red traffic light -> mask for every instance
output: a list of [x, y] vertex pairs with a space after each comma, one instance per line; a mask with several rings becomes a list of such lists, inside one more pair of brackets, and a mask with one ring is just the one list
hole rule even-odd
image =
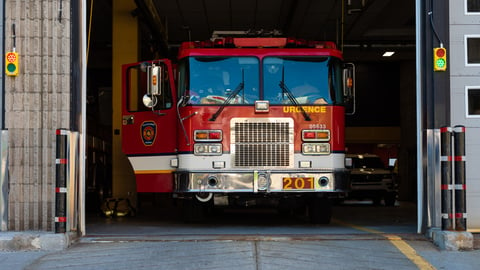
[[439, 48], [434, 48], [433, 55], [433, 65], [434, 71], [446, 71], [447, 67], [447, 61], [446, 48], [441, 47]]
[[436, 56], [439, 57], [444, 57], [446, 53], [446, 50], [443, 48], [438, 48], [436, 51]]

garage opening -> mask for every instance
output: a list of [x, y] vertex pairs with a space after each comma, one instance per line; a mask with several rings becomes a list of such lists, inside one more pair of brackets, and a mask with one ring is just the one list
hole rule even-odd
[[[208, 40], [214, 31], [277, 31], [286, 37], [309, 40], [333, 41], [343, 54], [344, 60], [355, 64], [355, 114], [345, 116], [345, 154], [355, 156], [372, 156], [380, 160], [382, 168], [361, 168], [383, 170], [381, 174], [395, 175], [395, 184], [388, 190], [395, 197], [387, 197], [385, 191], [366, 188], [358, 194], [351, 194], [334, 201], [332, 224], [358, 224], [365, 226], [381, 224], [387, 226], [401, 225], [401, 231], [416, 232], [416, 174], [415, 95], [415, 1], [376, 0], [320, 1], [235, 1], [207, 1], [185, 0], [168, 2], [151, 0], [124, 1], [90, 0], [88, 4], [89, 40], [87, 80], [88, 102], [87, 106], [88, 158], [86, 188], [87, 233], [132, 233], [142, 225], [144, 229], [179, 227], [182, 222], [176, 201], [171, 199], [171, 194], [143, 192], [138, 194], [133, 169], [122, 150], [122, 121], [128, 121], [121, 118], [121, 65], [163, 58], [175, 60], [180, 44], [185, 41]], [[212, 218], [208, 224], [235, 224], [248, 226], [282, 224], [289, 226], [308, 223], [301, 211], [292, 210], [278, 214], [277, 208], [257, 208], [247, 207], [209, 213]], [[194, 225], [188, 229], [194, 234], [198, 231]], [[124, 227], [132, 223], [136, 228]]]

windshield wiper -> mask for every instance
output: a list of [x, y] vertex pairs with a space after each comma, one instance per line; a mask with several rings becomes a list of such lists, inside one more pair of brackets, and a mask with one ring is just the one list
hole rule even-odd
[[285, 83], [284, 76], [284, 67], [282, 67], [282, 79], [279, 84], [279, 85], [282, 90], [282, 97], [285, 93], [289, 99], [294, 105], [299, 106], [302, 113], [306, 121], [311, 121], [311, 119], [310, 117], [304, 109], [303, 106], [299, 105], [298, 101], [297, 100], [290, 90], [288, 88]]
[[242, 68], [242, 80], [239, 84], [229, 95], [225, 101], [221, 104], [219, 108], [216, 112], [209, 120], [210, 121], [215, 121], [228, 103], [232, 100], [231, 99], [237, 96], [239, 92], [243, 90], [244, 88], [244, 71]]

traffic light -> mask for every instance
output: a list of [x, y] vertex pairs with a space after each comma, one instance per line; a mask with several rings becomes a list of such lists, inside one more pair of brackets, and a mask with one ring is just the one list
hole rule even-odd
[[5, 67], [6, 75], [11, 76], [17, 76], [18, 74], [19, 67], [18, 66], [18, 53], [14, 52], [7, 52], [5, 56]]
[[446, 71], [447, 65], [447, 53], [446, 48], [441, 47], [439, 48], [434, 48], [433, 53], [434, 51], [434, 55], [433, 59], [434, 63], [434, 71]]

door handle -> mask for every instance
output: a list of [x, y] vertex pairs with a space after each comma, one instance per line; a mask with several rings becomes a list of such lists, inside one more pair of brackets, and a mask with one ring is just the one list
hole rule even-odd
[[134, 124], [134, 116], [132, 115], [124, 115], [123, 117], [122, 124], [125, 125], [129, 125]]

